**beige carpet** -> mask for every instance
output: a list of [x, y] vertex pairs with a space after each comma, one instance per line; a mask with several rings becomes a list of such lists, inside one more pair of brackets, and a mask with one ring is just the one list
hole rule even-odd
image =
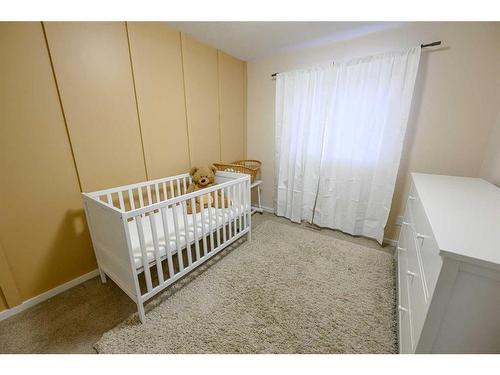
[[139, 324], [135, 314], [113, 329], [105, 333], [95, 347], [99, 353], [393, 353], [397, 351], [395, 309], [394, 266], [392, 256], [384, 252], [328, 237], [310, 230], [267, 221], [254, 229], [252, 241], [225, 250], [148, 304], [145, 324]]

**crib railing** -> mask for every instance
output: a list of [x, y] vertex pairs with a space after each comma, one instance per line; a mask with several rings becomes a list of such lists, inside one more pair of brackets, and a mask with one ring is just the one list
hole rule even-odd
[[[186, 174], [85, 194], [86, 210], [92, 239], [103, 281], [109, 276], [136, 301], [141, 321], [145, 318], [143, 303], [244, 235], [250, 232], [251, 223], [250, 180], [249, 176], [227, 172], [217, 172], [216, 177], [217, 185], [191, 193], [186, 193], [191, 177]], [[95, 228], [93, 221], [98, 221], [100, 226], [113, 224], [113, 216], [119, 217], [123, 225], [123, 239], [119, 243], [126, 244], [126, 248], [121, 250], [111, 242], [109, 246], [100, 237], [110, 237], [100, 228]], [[127, 285], [127, 280], [119, 280], [126, 254], [129, 261], [133, 285]], [[137, 240], [140, 253], [137, 258], [140, 264], [136, 264], [136, 256], [133, 238]], [[200, 211], [195, 214], [197, 203], [206, 201], [211, 203], [207, 206], [200, 204]], [[102, 216], [104, 210], [109, 217], [105, 218], [95, 217], [99, 211]], [[193, 213], [188, 213], [188, 205], [192, 207]], [[101, 206], [101, 211], [94, 210], [97, 206]], [[115, 254], [121, 251], [121, 257]]]
[[189, 174], [184, 174], [173, 176], [109, 189], [103, 190], [87, 194], [112, 207], [118, 208], [123, 211], [128, 211], [132, 210], [156, 203], [185, 194], [187, 192], [187, 188], [191, 182], [191, 178]]

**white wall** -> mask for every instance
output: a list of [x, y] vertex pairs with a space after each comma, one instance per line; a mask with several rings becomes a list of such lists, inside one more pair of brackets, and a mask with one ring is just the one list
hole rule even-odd
[[329, 61], [340, 60], [388, 51], [439, 40], [443, 40], [443, 47], [432, 50], [424, 50], [422, 56], [397, 184], [386, 234], [387, 238], [396, 238], [398, 228], [394, 225], [397, 216], [401, 214], [408, 185], [408, 175], [410, 171], [467, 176], [479, 176], [489, 138], [498, 112], [500, 73], [500, 23], [411, 23], [400, 27], [329, 45], [280, 53], [266, 58], [248, 62], [247, 137], [247, 157], [262, 160], [263, 196], [263, 205], [273, 208], [274, 154], [274, 105], [275, 83], [271, 78], [272, 73], [286, 71], [311, 66]]

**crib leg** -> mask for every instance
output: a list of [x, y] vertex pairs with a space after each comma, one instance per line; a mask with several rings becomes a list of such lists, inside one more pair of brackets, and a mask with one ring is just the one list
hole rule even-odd
[[141, 323], [144, 323], [145, 321], [145, 314], [144, 307], [142, 302], [137, 302], [138, 313]]
[[250, 243], [252, 235], [251, 234], [252, 230], [251, 225], [251, 215], [249, 215], [250, 219], [249, 230], [247, 234], [247, 239]]
[[105, 273], [100, 269], [102, 268], [99, 268], [99, 272], [101, 280], [101, 281], [103, 284], [106, 283], [107, 280], [106, 277]]

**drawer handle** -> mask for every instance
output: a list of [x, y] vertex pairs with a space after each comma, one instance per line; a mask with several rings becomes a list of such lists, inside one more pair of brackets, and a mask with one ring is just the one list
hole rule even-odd
[[408, 275], [412, 277], [412, 278], [416, 276], [417, 274], [409, 270], [407, 272]]
[[420, 233], [417, 233], [416, 236], [417, 239], [420, 240], [421, 240], [419, 246], [421, 248], [423, 247], [424, 241], [424, 240], [428, 237]]
[[398, 309], [399, 311], [404, 312], [408, 312], [408, 309], [400, 305], [399, 304]]
[[402, 225], [408, 225], [409, 227], [410, 223], [408, 222], [404, 221], [403, 220]]
[[408, 199], [409, 200], [414, 200], [417, 198], [413, 196], [409, 196]]
[[398, 246], [397, 249], [397, 250], [402, 252], [406, 252], [406, 249]]

